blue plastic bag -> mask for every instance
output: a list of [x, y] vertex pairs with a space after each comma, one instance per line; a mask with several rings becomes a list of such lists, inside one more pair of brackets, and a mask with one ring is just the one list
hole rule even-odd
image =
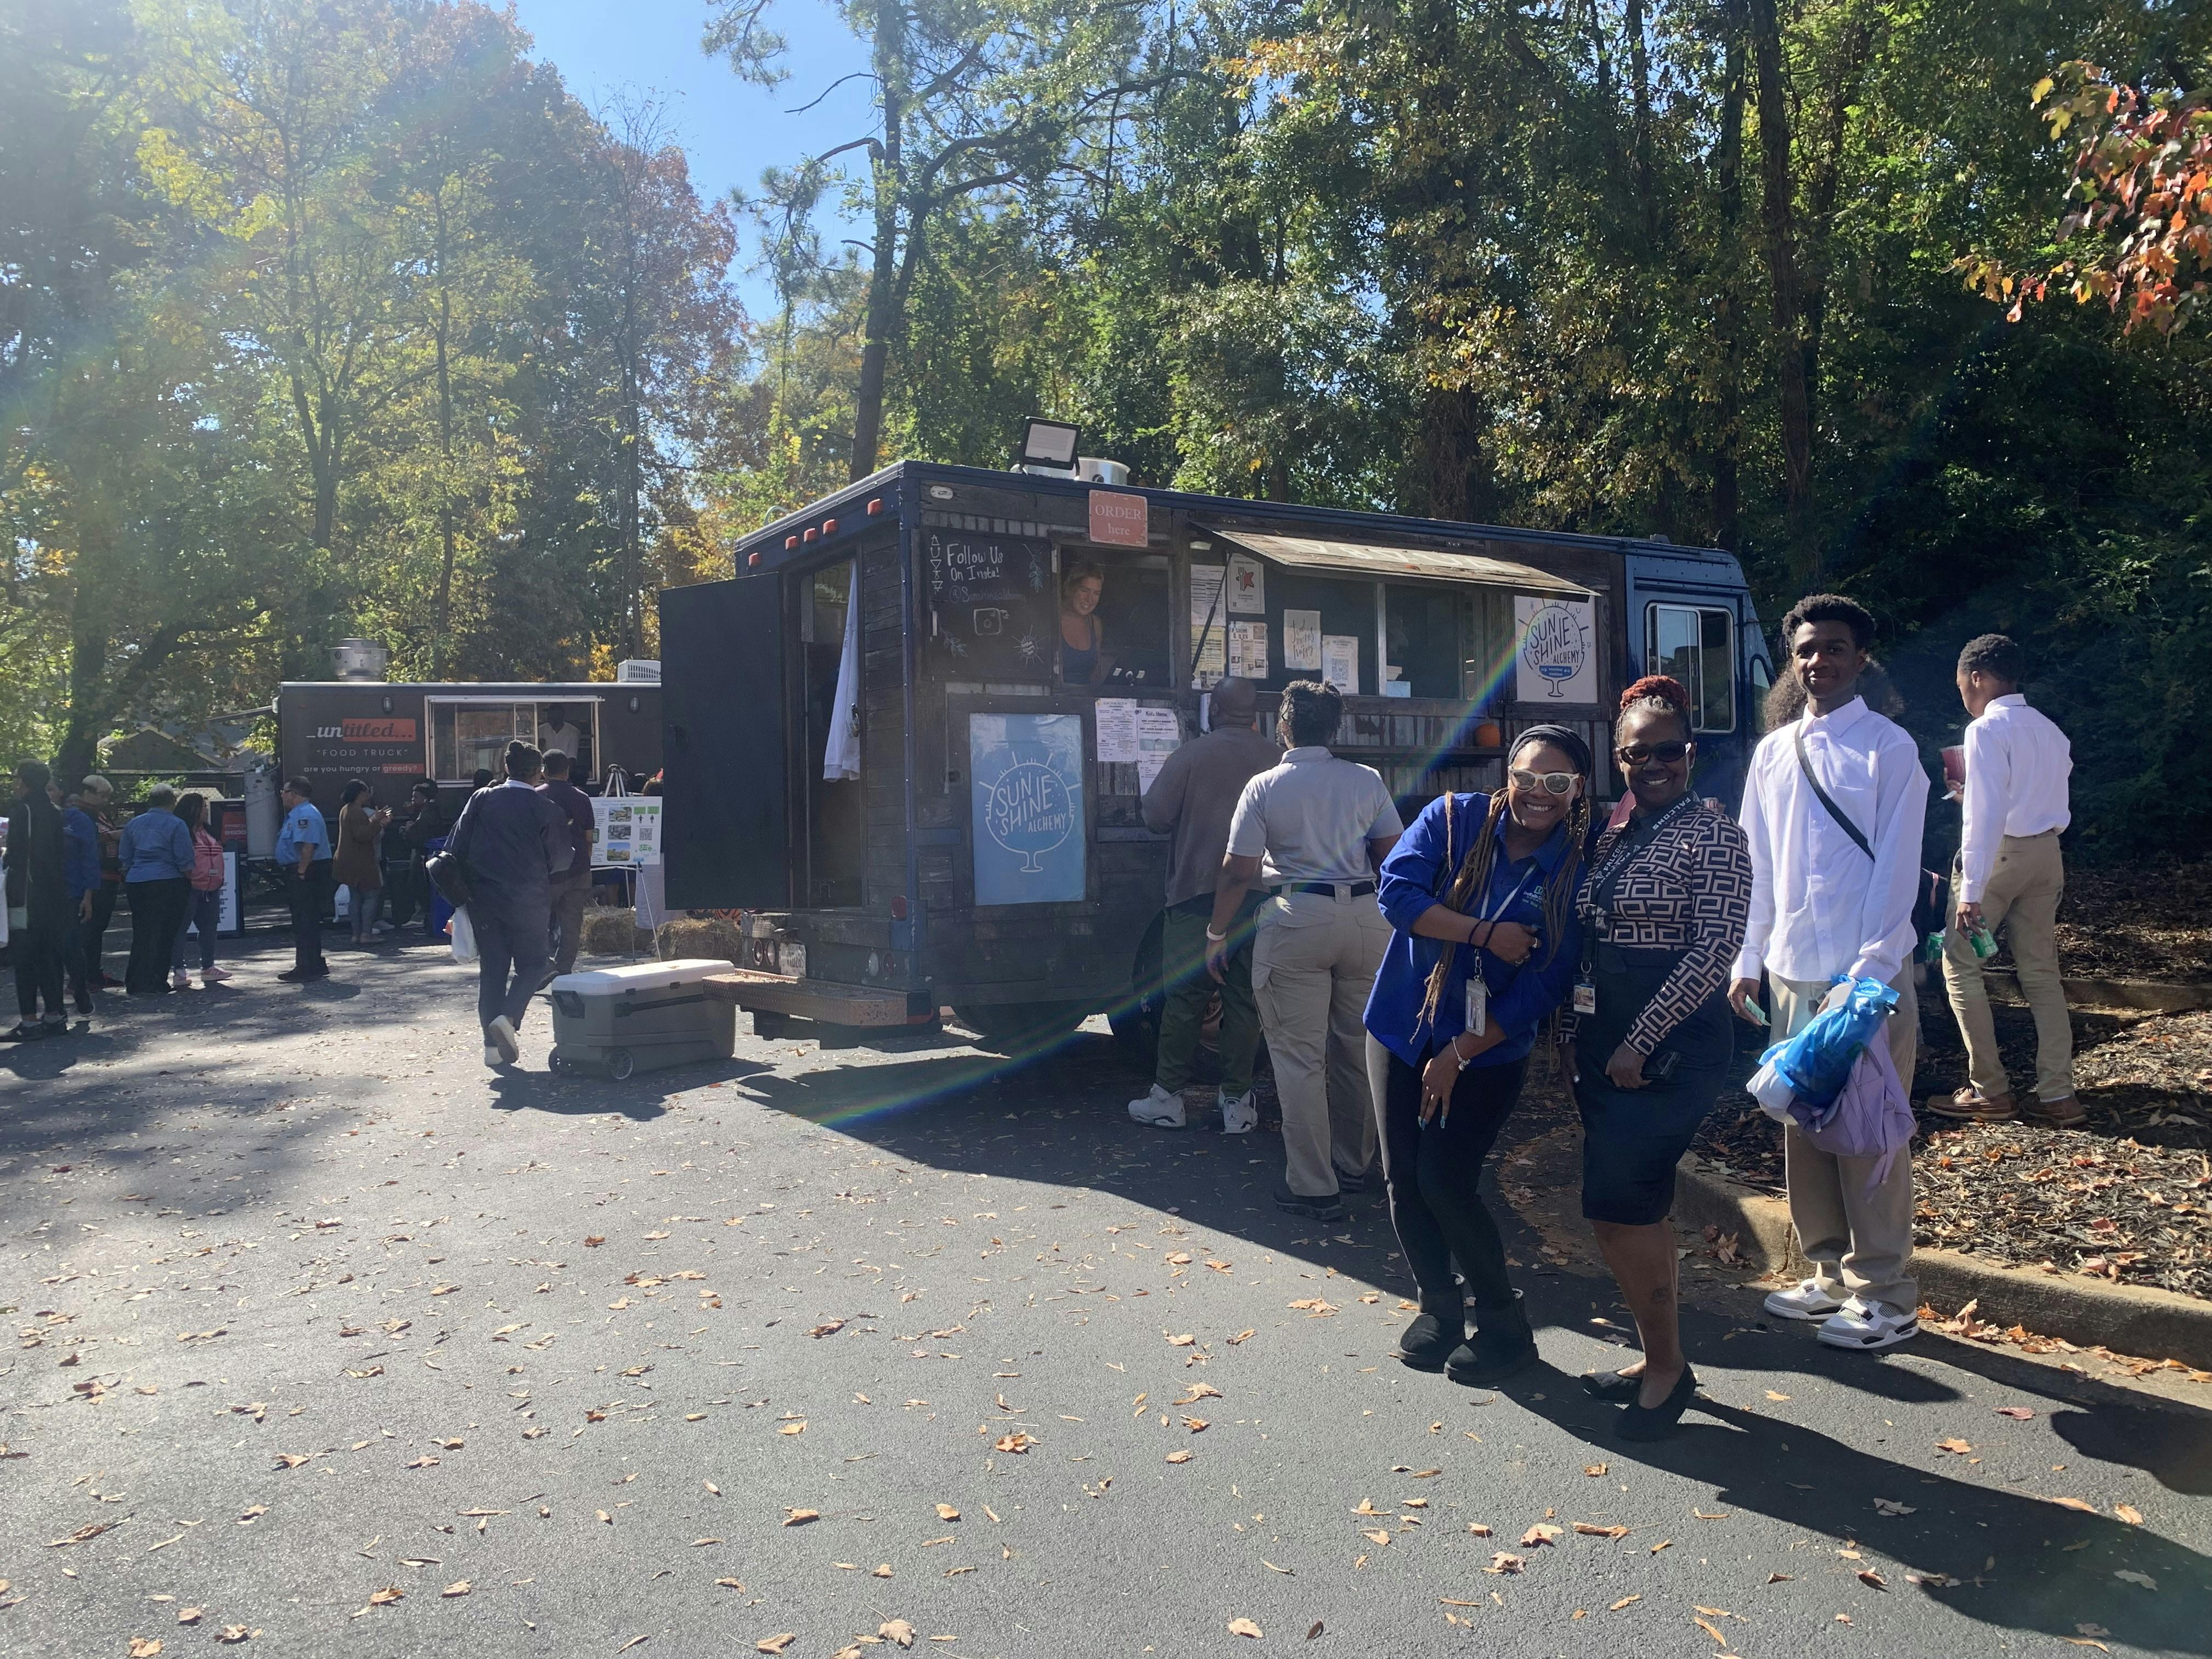
[[1827, 1108], [1844, 1089], [1860, 1051], [1878, 1036], [1900, 998], [1893, 988], [1869, 977], [1850, 980], [1848, 995], [1840, 1005], [1819, 1013], [1799, 1033], [1768, 1048], [1762, 1055], [1762, 1066], [1769, 1066], [1787, 1084], [1798, 1101], [1817, 1109]]

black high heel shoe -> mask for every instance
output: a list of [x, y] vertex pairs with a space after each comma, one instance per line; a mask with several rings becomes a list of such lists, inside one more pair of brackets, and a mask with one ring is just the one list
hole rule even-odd
[[1622, 1412], [1617, 1431], [1622, 1439], [1638, 1442], [1661, 1441], [1674, 1431], [1680, 1416], [1689, 1407], [1698, 1386], [1695, 1373], [1687, 1364], [1666, 1398], [1657, 1407], [1645, 1407], [1632, 1401]]
[[1580, 1380], [1583, 1389], [1594, 1397], [1609, 1403], [1626, 1405], [1636, 1402], [1641, 1387], [1641, 1375], [1627, 1376], [1617, 1371], [1584, 1374]]

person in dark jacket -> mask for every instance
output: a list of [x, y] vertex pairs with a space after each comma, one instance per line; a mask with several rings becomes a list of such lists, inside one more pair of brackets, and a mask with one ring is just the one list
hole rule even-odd
[[125, 988], [133, 994], [167, 994], [172, 989], [169, 968], [175, 933], [184, 924], [196, 855], [190, 830], [173, 811], [177, 793], [168, 785], [157, 785], [147, 793], [147, 806], [125, 826], [118, 845], [132, 920], [132, 945]]
[[553, 963], [546, 980], [573, 971], [580, 948], [581, 927], [592, 882], [592, 848], [595, 818], [590, 796], [570, 781], [572, 757], [558, 749], [550, 749], [543, 755], [544, 781], [538, 787], [561, 807], [568, 825], [574, 852], [574, 863], [553, 883]]
[[464, 808], [447, 847], [464, 874], [471, 896], [466, 907], [479, 951], [478, 1014], [485, 1033], [484, 1062], [489, 1067], [515, 1064], [520, 1059], [517, 1027], [545, 975], [555, 878], [573, 866], [574, 848], [568, 822], [558, 804], [535, 788], [543, 760], [538, 749], [518, 739], [509, 744], [503, 760], [507, 776], [502, 783], [476, 791]]
[[[88, 964], [86, 940], [102, 880], [100, 842], [96, 823], [74, 796], [60, 801], [64, 844], [64, 876], [69, 898], [68, 925], [64, 945], [66, 975], [77, 1012], [88, 1015], [93, 1012], [97, 952]], [[50, 786], [50, 794], [57, 793], [56, 786]]]
[[[17, 768], [15, 800], [9, 817], [5, 864], [6, 902], [26, 910], [23, 929], [11, 939], [20, 1017], [19, 1024], [3, 1035], [9, 1042], [65, 1034], [69, 1018], [63, 1003], [63, 954], [68, 931], [69, 906], [64, 838], [61, 817], [48, 795], [50, 769], [37, 762], [25, 762]], [[39, 1018], [43, 998], [45, 1018]]]
[[122, 827], [114, 812], [115, 792], [111, 781], [96, 773], [82, 779], [79, 795], [82, 808], [94, 823], [99, 849], [100, 881], [94, 890], [91, 911], [82, 924], [82, 944], [90, 990], [121, 988], [123, 982], [105, 972], [104, 947], [106, 933], [123, 893], [123, 866], [118, 854]]

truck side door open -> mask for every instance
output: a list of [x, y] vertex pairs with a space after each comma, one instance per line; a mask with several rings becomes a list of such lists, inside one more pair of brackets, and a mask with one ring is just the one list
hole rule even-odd
[[664, 846], [668, 904], [680, 909], [777, 908], [791, 902], [785, 665], [780, 575], [770, 572], [730, 581], [666, 589], [660, 594], [665, 726], [666, 823]]

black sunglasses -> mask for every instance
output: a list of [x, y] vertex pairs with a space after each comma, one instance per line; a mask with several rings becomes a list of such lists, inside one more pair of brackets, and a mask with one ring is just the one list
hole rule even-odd
[[1681, 761], [1692, 745], [1686, 741], [1667, 741], [1653, 744], [1635, 744], [1619, 747], [1615, 752], [1618, 760], [1628, 765], [1639, 765], [1653, 758], [1669, 764]]

